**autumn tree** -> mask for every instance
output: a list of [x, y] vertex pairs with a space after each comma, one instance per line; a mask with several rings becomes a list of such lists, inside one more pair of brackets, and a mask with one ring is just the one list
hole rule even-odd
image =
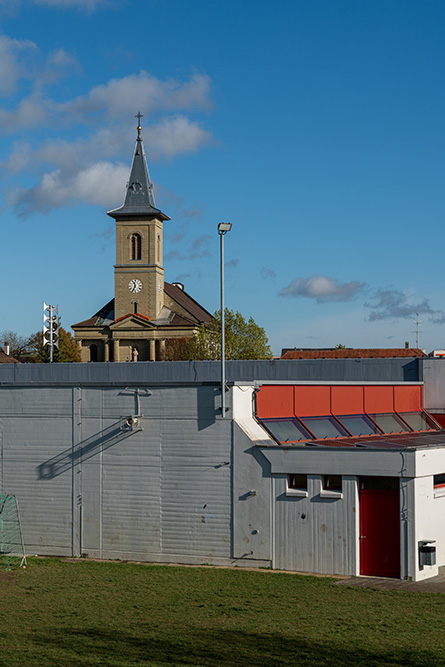
[[[53, 347], [53, 362], [65, 363], [68, 362], [80, 362], [80, 354], [73, 336], [60, 326], [57, 332], [59, 347]], [[29, 337], [29, 350], [41, 363], [48, 363], [50, 360], [50, 355], [49, 346], [43, 344], [43, 334], [39, 331]]]
[[[251, 316], [247, 321], [240, 313], [225, 308], [225, 353], [226, 359], [234, 360], [251, 359], [270, 359], [272, 355], [264, 328], [258, 326]], [[216, 360], [221, 358], [221, 311], [217, 310], [210, 324], [202, 324], [194, 335], [189, 339], [181, 359], [198, 360]]]
[[3, 330], [0, 334], [0, 347], [5, 351], [5, 345], [9, 343], [9, 355], [17, 359], [26, 353], [28, 349], [28, 337], [20, 335], [12, 331], [7, 330]]

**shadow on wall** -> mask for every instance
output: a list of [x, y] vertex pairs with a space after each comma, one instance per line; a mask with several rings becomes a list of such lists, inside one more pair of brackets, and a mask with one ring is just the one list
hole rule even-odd
[[197, 402], [198, 430], [200, 431], [212, 425], [216, 420], [216, 416], [221, 414], [221, 392], [220, 387], [203, 385], [197, 388]]
[[52, 479], [62, 474], [71, 468], [75, 462], [82, 458], [83, 461], [90, 459], [97, 454], [102, 446], [102, 451], [126, 439], [135, 432], [124, 420], [121, 419], [107, 428], [77, 444], [76, 446], [69, 448], [38, 466], [37, 465], [38, 479]]
[[411, 381], [415, 382], [419, 380], [419, 368], [418, 359], [414, 359], [403, 365], [403, 377], [404, 381]]

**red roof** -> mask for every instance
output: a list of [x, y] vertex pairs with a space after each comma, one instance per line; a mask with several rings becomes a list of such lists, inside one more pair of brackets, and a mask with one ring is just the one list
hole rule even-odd
[[143, 319], [147, 321], [151, 321], [151, 318], [139, 313], [127, 313], [127, 314], [116, 319], [114, 323], [116, 323], [129, 317], [133, 316], [133, 315]]
[[0, 363], [20, 363], [18, 360], [8, 355], [6, 355], [0, 348]]
[[398, 357], [402, 358], [427, 357], [426, 353], [417, 348], [380, 348], [356, 349], [352, 348], [350, 349], [320, 349], [288, 350], [282, 354], [281, 359], [335, 359], [358, 358], [391, 358]]

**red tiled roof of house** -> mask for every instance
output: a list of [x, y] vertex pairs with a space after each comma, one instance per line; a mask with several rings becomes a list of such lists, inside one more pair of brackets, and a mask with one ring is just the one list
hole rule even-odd
[[300, 350], [296, 349], [292, 350], [288, 350], [282, 354], [281, 359], [335, 359], [358, 358], [395, 358], [393, 357], [403, 358], [426, 357], [428, 354], [417, 348], [384, 348], [352, 349], [324, 349]]
[[0, 348], [0, 363], [20, 363], [18, 360], [8, 355], [6, 355]]

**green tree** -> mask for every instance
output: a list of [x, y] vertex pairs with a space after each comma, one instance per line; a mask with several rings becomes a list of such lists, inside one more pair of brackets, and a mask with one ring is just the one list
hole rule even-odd
[[[270, 359], [272, 355], [264, 328], [258, 326], [252, 317], [247, 320], [239, 313], [226, 308], [225, 313], [225, 355], [227, 359], [235, 360], [250, 359]], [[198, 360], [216, 360], [221, 358], [221, 310], [215, 312], [213, 320], [208, 324], [200, 326], [197, 332], [190, 338], [181, 359]]]
[[[58, 330], [59, 347], [53, 347], [53, 362], [80, 362], [80, 354], [74, 339], [71, 333], [60, 327]], [[50, 362], [50, 356], [49, 347], [43, 345], [43, 334], [39, 331], [29, 337], [29, 350], [39, 362], [46, 363]]]
[[337, 344], [334, 348], [334, 349], [339, 350], [345, 350], [346, 348], [347, 347], [343, 344]]

